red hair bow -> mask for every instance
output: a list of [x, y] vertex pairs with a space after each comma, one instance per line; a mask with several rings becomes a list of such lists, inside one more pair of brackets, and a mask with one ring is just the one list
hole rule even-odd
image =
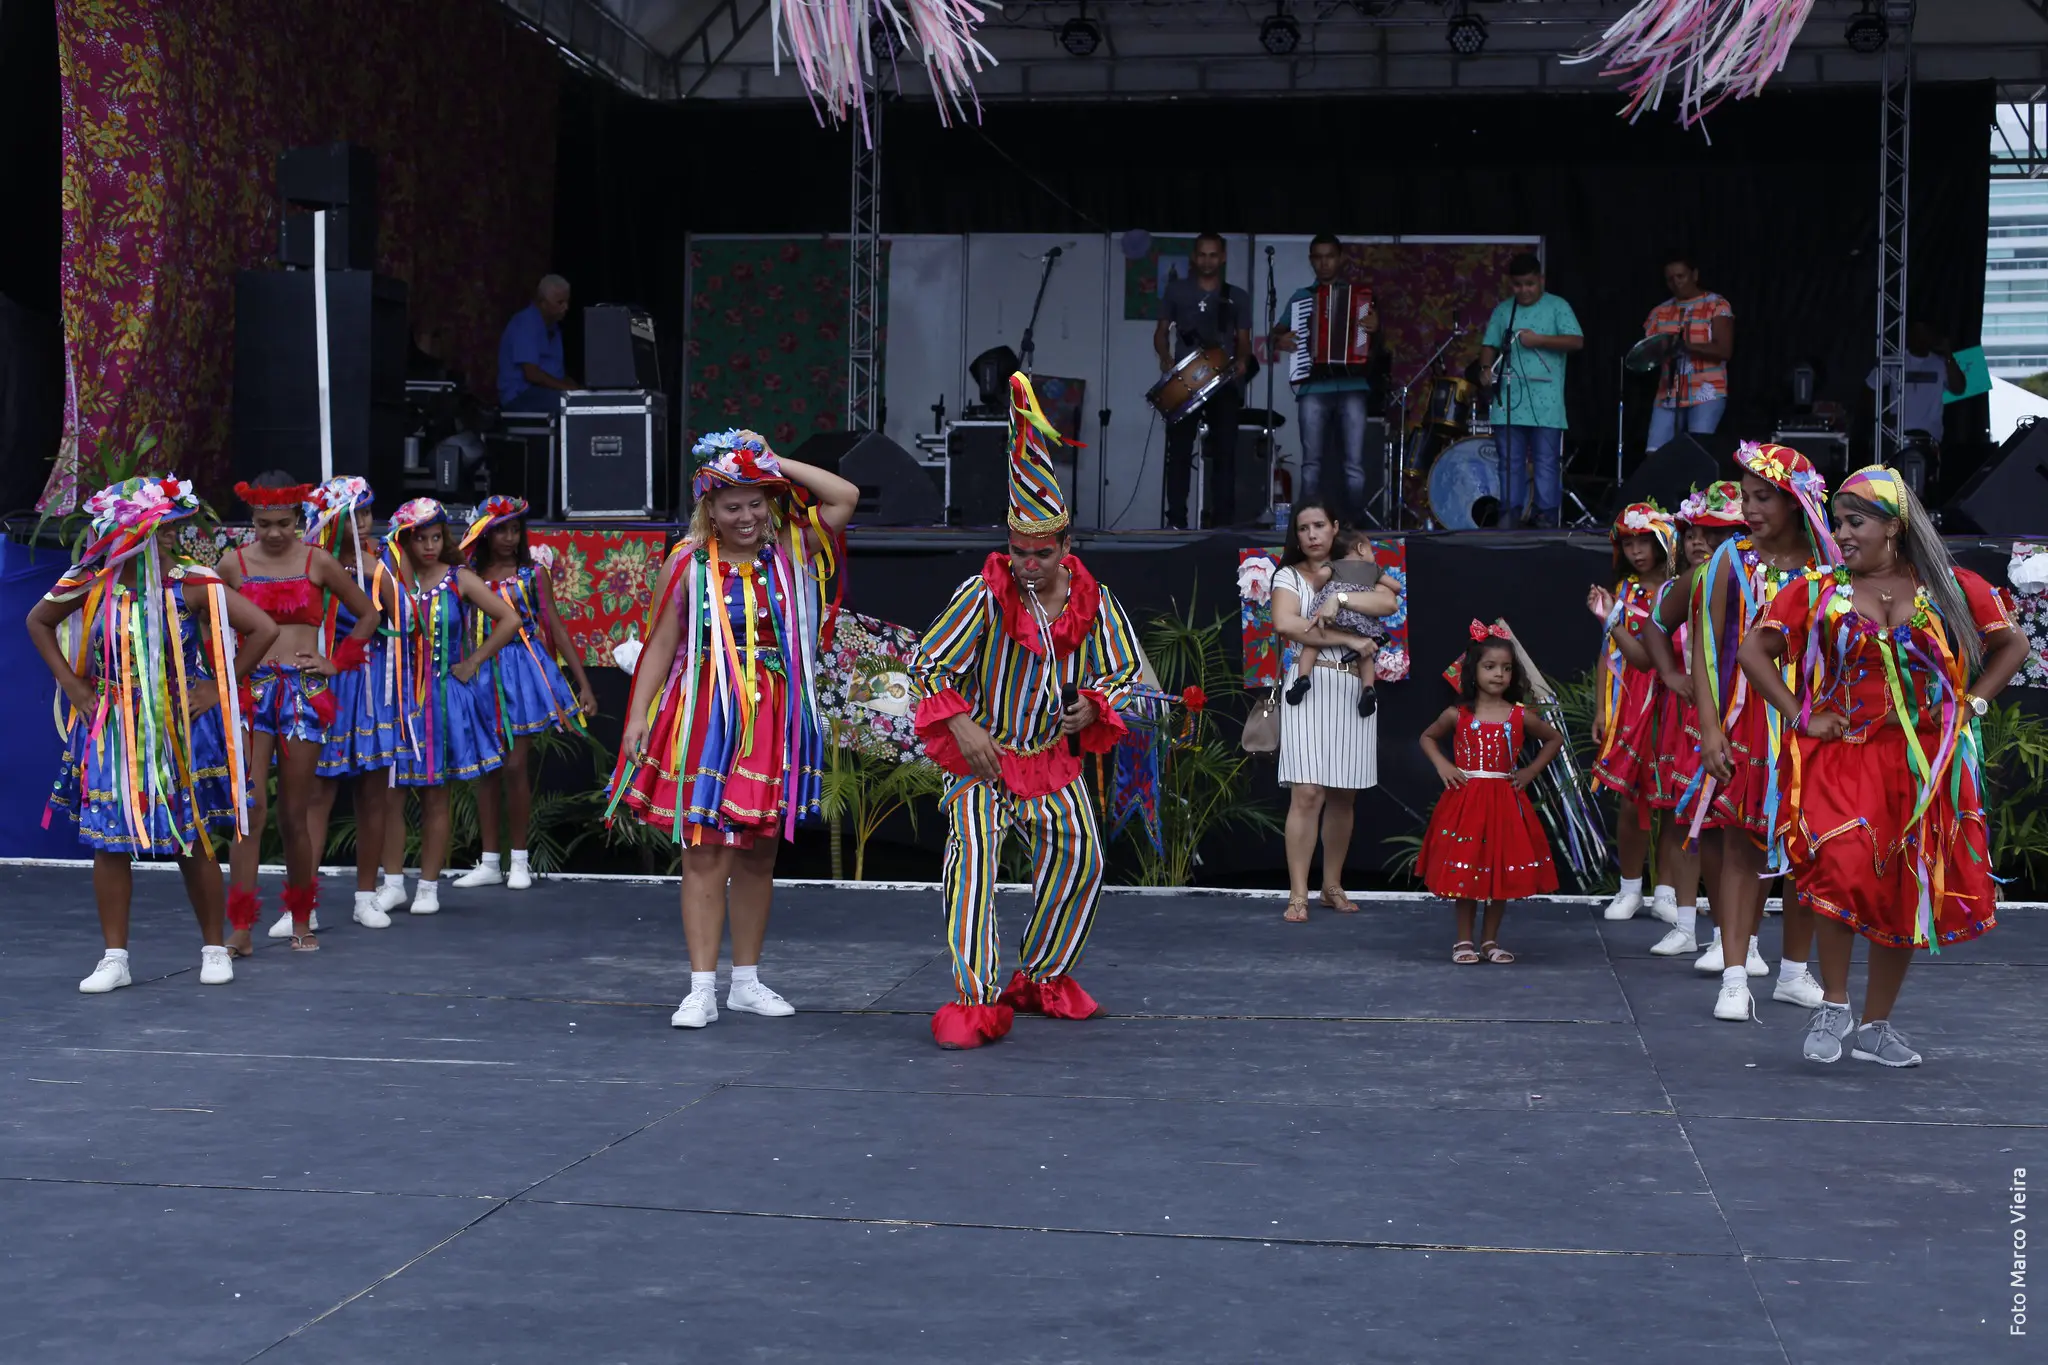
[[1469, 630], [1470, 638], [1475, 642], [1482, 642], [1491, 638], [1505, 641], [1511, 638], [1510, 633], [1505, 625], [1497, 623], [1489, 626], [1475, 619], [1470, 623]]

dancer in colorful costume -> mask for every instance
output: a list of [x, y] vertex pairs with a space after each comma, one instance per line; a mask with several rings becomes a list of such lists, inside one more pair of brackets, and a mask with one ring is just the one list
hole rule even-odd
[[[1722, 948], [1696, 961], [1698, 969], [1722, 977], [1714, 1017], [1739, 1022], [1755, 1014], [1747, 977], [1770, 974], [1754, 942], [1770, 878], [1788, 870], [1777, 833], [1782, 797], [1780, 759], [1786, 738], [1780, 715], [1755, 697], [1745, 675], [1736, 668], [1737, 651], [1751, 629], [1784, 590], [1814, 596], [1818, 590], [1805, 572], [1835, 565], [1839, 558], [1822, 504], [1826, 483], [1805, 456], [1787, 447], [1744, 442], [1738, 451], [1747, 535], [1724, 543], [1694, 584], [1689, 625], [1692, 634], [1694, 687], [1701, 723], [1701, 761], [1706, 777], [1692, 814], [1691, 830], [1719, 829], [1721, 877], [1713, 892]], [[1784, 899], [1783, 954], [1773, 999], [1810, 1008], [1820, 1002], [1820, 987], [1805, 967], [1813, 926], [1811, 910], [1788, 892]], [[1786, 659], [1784, 682], [1798, 688], [1797, 659]]]
[[725, 1005], [740, 1012], [786, 1017], [794, 1007], [759, 980], [759, 963], [773, 895], [773, 871], [779, 844], [819, 812], [826, 750], [815, 685], [821, 646], [829, 641], [820, 588], [844, 554], [843, 533], [859, 498], [856, 486], [822, 469], [778, 458], [759, 433], [736, 429], [707, 435], [696, 446], [695, 504], [689, 530], [664, 567], [645, 645], [637, 662], [612, 800], [682, 845], [681, 911], [691, 965], [691, 987], [670, 1020], [675, 1027], [698, 1028], [717, 1020], [716, 967], [729, 916], [733, 969]]
[[[1894, 470], [1877, 465], [1850, 474], [1832, 499], [1841, 565], [1806, 572], [1802, 591], [1781, 591], [1740, 649], [1739, 661], [1755, 695], [1772, 706], [1788, 730], [1778, 824], [1800, 901], [1817, 914], [1822, 994], [1803, 1044], [1807, 1060], [1838, 1061], [1847, 1043], [1852, 1057], [1894, 1067], [1918, 1066], [1922, 1058], [1890, 1024], [1891, 1011], [1914, 953], [1976, 938], [1997, 923], [1984, 808], [1980, 718], [2024, 662], [2030, 648], [1988, 582], [1954, 566], [1922, 506]], [[1858, 933], [1870, 941], [1868, 979], [1861, 1026], [1854, 1025], [1847, 995], [1852, 948]], [[1783, 658], [1799, 659], [1797, 691], [1785, 684]]]
[[[1656, 726], [1663, 691], [1641, 639], [1659, 594], [1671, 577], [1677, 530], [1671, 517], [1651, 501], [1625, 507], [1611, 529], [1615, 589], [1595, 585], [1588, 596], [1588, 606], [1605, 624], [1597, 722], [1601, 744], [1593, 768], [1592, 781], [1617, 793], [1619, 799], [1617, 848], [1621, 887], [1603, 913], [1608, 920], [1630, 920], [1643, 907], [1642, 880], [1648, 853], [1651, 807], [1657, 793]], [[1652, 898], [1653, 914], [1669, 922], [1676, 919], [1675, 904]]]
[[[1108, 753], [1127, 729], [1119, 710], [1142, 673], [1140, 648], [1122, 609], [1069, 550], [1069, 519], [1051, 463], [1048, 444], [1063, 440], [1041, 411], [1027, 377], [1011, 376], [1008, 550], [991, 552], [980, 573], [964, 582], [921, 640], [914, 662], [915, 724], [933, 761], [955, 776], [941, 803], [950, 820], [942, 883], [957, 1000], [940, 1008], [931, 1024], [940, 1047], [968, 1049], [1005, 1036], [1018, 1009], [1066, 1019], [1089, 1019], [1100, 1008], [1069, 974], [1085, 947], [1103, 878], [1103, 845], [1082, 775], [1080, 752]], [[999, 940], [993, 900], [1002, 840], [1013, 826], [1031, 844], [1035, 905], [1020, 947], [1020, 968], [999, 987]]]
[[[269, 814], [267, 787], [273, 756], [278, 770], [277, 812], [286, 869], [283, 926], [295, 951], [318, 950], [312, 918], [319, 899], [318, 848], [313, 845], [309, 819], [318, 759], [339, 713], [331, 679], [338, 673], [360, 669], [378, 626], [378, 614], [360, 585], [330, 554], [301, 540], [303, 505], [314, 489], [277, 470], [236, 486], [237, 495], [251, 510], [254, 539], [223, 557], [216, 569], [224, 581], [269, 615], [279, 626], [278, 636], [241, 698], [250, 730], [251, 805], [246, 830], [232, 845], [227, 910], [230, 953], [251, 955], [250, 934], [261, 912], [257, 884], [261, 839]], [[329, 651], [323, 644], [330, 603], [337, 600], [356, 617], [349, 636]]]
[[[479, 778], [475, 788], [482, 849], [479, 866], [454, 881], [459, 889], [504, 883], [516, 891], [532, 885], [527, 842], [531, 830], [532, 778], [528, 764], [534, 736], [542, 731], [580, 729], [597, 708], [588, 678], [553, 601], [549, 573], [530, 554], [527, 537], [528, 503], [500, 494], [480, 504], [460, 546], [487, 587], [511, 604], [521, 619], [517, 643], [496, 655], [475, 680], [486, 715], [495, 716], [506, 759], [496, 773]], [[513, 844], [509, 872], [500, 867], [501, 810], [508, 815]], [[483, 617], [469, 618], [472, 644], [484, 635]], [[573, 692], [557, 660], [558, 655], [576, 681]]]
[[1688, 838], [1692, 805], [1702, 793], [1699, 717], [1691, 671], [1689, 617], [1691, 588], [1721, 544], [1744, 528], [1740, 484], [1722, 480], [1687, 496], [1676, 515], [1681, 557], [1672, 577], [1664, 583], [1651, 617], [1656, 630], [1644, 632], [1639, 639], [1661, 681], [1661, 700], [1656, 729], [1658, 780], [1652, 806], [1665, 815], [1657, 846], [1661, 883], [1655, 893], [1660, 902], [1670, 892], [1671, 926], [1649, 951], [1660, 956], [1692, 955], [1699, 952], [1697, 927], [1702, 886], [1716, 888], [1720, 874], [1719, 837], [1701, 840], [1696, 848]]
[[[363, 641], [361, 663], [345, 665], [361, 621], [340, 595], [325, 593], [320, 648], [341, 667], [328, 681], [336, 712], [315, 767], [318, 775], [307, 816], [315, 859], [325, 852], [332, 809], [342, 780], [353, 780], [357, 881], [353, 913], [355, 924], [370, 928], [389, 927], [389, 910], [404, 901], [403, 886], [380, 889], [379, 874], [392, 776], [398, 749], [397, 696], [386, 661], [387, 638], [381, 632]], [[376, 556], [371, 487], [360, 476], [338, 476], [314, 489], [302, 505], [305, 540], [333, 556], [380, 612], [398, 597], [394, 579]], [[270, 928], [273, 938], [289, 935], [292, 923], [287, 915]]]
[[171, 527], [202, 510], [190, 484], [173, 475], [132, 478], [95, 493], [83, 506], [91, 526], [78, 561], [28, 614], [27, 631], [60, 688], [55, 710], [66, 753], [45, 812], [66, 811], [77, 824], [80, 842], [93, 850], [93, 886], [105, 943], [105, 954], [79, 990], [100, 994], [131, 984], [128, 939], [134, 857], [176, 859], [202, 933], [201, 984], [230, 983], [235, 975], [222, 937], [223, 887], [218, 858], [244, 821], [249, 785], [237, 684], [253, 672], [278, 635], [276, 624], [213, 573], [178, 556]]
[[[386, 533], [385, 563], [395, 583], [392, 620], [395, 635], [383, 661], [389, 686], [397, 699], [398, 744], [395, 785], [420, 789], [422, 806], [420, 874], [409, 910], [416, 915], [438, 913], [438, 878], [447, 854], [450, 836], [449, 781], [471, 780], [496, 769], [503, 760], [497, 729], [471, 684], [488, 661], [518, 637], [519, 617], [513, 607], [466, 567], [451, 561], [444, 507], [432, 499], [418, 497], [398, 507]], [[383, 864], [389, 877], [402, 866], [407, 825], [396, 805], [387, 813]], [[480, 642], [465, 648], [464, 603], [491, 620], [492, 628]]]

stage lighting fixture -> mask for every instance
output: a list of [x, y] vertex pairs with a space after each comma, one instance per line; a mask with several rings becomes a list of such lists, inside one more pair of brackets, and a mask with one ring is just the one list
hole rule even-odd
[[1265, 51], [1274, 56], [1284, 56], [1293, 53], [1298, 46], [1300, 37], [1299, 27], [1293, 19], [1283, 13], [1277, 13], [1263, 21], [1260, 31], [1260, 42]]
[[1844, 40], [1851, 51], [1864, 55], [1873, 55], [1883, 51], [1887, 45], [1889, 36], [1888, 24], [1882, 14], [1876, 12], [1867, 2], [1860, 11], [1848, 21], [1844, 33]]
[[1078, 57], [1091, 56], [1101, 43], [1101, 31], [1094, 22], [1086, 18], [1085, 14], [1065, 22], [1058, 31], [1058, 41], [1062, 48], [1071, 55]]
[[1447, 44], [1455, 54], [1468, 57], [1477, 55], [1484, 49], [1488, 35], [1487, 23], [1482, 18], [1463, 11], [1448, 24], [1446, 31]]

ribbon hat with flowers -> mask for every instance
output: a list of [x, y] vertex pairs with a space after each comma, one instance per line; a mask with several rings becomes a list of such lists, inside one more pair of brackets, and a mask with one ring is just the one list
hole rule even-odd
[[1709, 484], [1706, 488], [1693, 490], [1681, 504], [1675, 520], [1682, 524], [1718, 528], [1739, 528], [1745, 525], [1740, 484], [1732, 480], [1723, 480]]
[[[116, 743], [123, 750], [113, 765], [116, 800], [131, 835], [145, 844], [150, 812], [181, 789], [190, 805], [195, 793], [190, 727], [184, 700], [188, 688], [176, 596], [167, 579], [182, 579], [186, 591], [201, 590], [208, 598], [206, 633], [200, 643], [213, 678], [219, 680], [228, 763], [239, 831], [246, 832], [247, 773], [241, 743], [241, 710], [232, 685], [236, 646], [228, 618], [225, 585], [210, 571], [175, 564], [167, 573], [155, 536], [160, 527], [198, 515], [204, 509], [190, 482], [171, 474], [130, 478], [95, 493], [83, 506], [91, 524], [79, 560], [48, 595], [59, 602], [85, 596], [82, 612], [66, 622], [59, 639], [76, 674], [101, 680], [98, 706], [90, 718], [75, 713], [60, 688], [54, 712], [60, 734], [68, 735], [73, 724], [90, 724], [94, 743]], [[198, 828], [198, 845], [211, 857], [213, 847], [202, 822]], [[136, 560], [133, 587], [121, 583], [122, 569]]]

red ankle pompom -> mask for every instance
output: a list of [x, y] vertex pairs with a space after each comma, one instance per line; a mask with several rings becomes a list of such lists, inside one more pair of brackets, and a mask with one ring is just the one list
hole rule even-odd
[[261, 912], [261, 899], [254, 890], [232, 885], [227, 893], [226, 914], [230, 928], [238, 932], [254, 928]]

